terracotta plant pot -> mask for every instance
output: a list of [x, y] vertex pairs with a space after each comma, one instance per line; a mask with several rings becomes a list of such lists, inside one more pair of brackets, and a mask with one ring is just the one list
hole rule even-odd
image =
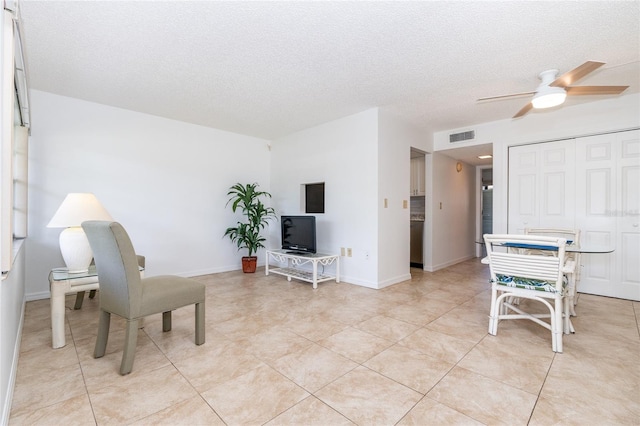
[[257, 256], [243, 256], [242, 259], [242, 269], [244, 273], [255, 273], [257, 264]]

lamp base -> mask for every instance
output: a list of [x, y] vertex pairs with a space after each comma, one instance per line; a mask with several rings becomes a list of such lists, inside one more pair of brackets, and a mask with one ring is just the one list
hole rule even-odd
[[68, 269], [69, 273], [79, 273], [87, 271], [93, 257], [93, 254], [88, 240], [84, 231], [81, 227], [69, 227], [62, 231], [59, 238], [60, 248], [63, 258]]

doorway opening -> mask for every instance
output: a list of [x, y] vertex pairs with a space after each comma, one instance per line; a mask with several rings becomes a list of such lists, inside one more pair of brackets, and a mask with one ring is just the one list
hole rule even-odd
[[493, 233], [493, 171], [492, 167], [480, 167], [479, 172], [479, 181], [480, 185], [479, 192], [479, 197], [480, 201], [479, 208], [479, 234], [477, 240], [479, 244], [477, 256], [482, 257], [486, 255], [485, 247], [483, 243], [483, 234], [489, 234]]
[[410, 257], [409, 262], [411, 267], [423, 269], [424, 265], [424, 249], [426, 209], [426, 161], [425, 152], [411, 147], [410, 156]]

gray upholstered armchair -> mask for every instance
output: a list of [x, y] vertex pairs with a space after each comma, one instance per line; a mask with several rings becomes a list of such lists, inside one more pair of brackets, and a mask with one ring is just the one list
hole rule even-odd
[[126, 319], [126, 333], [123, 356], [119, 373], [124, 375], [131, 372], [135, 355], [139, 320], [145, 316], [163, 312], [163, 331], [171, 331], [171, 310], [195, 303], [195, 343], [200, 346], [205, 340], [205, 285], [187, 278], [167, 275], [144, 278], [140, 277], [138, 261], [132, 244], [124, 228], [118, 222], [100, 221], [87, 221], [82, 224], [94, 254], [100, 287], [100, 313], [98, 334], [94, 354], [95, 359], [104, 356], [108, 339], [111, 312]]

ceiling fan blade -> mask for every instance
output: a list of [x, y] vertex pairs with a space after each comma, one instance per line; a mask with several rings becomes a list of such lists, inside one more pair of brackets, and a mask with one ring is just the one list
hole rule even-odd
[[533, 106], [531, 102], [530, 102], [522, 108], [517, 114], [513, 116], [513, 118], [517, 118], [522, 116], [526, 114], [529, 110], [531, 110]]
[[574, 83], [585, 76], [594, 71], [606, 63], [602, 62], [588, 61], [583, 64], [559, 77], [550, 84], [550, 86], [555, 87], [566, 87]]
[[567, 91], [567, 95], [607, 95], [620, 94], [630, 86], [576, 86], [574, 87], [567, 87], [565, 90]]
[[512, 94], [489, 97], [486, 97], [477, 99], [477, 102], [492, 100], [502, 99], [514, 97], [519, 97], [524, 96], [531, 95], [535, 94], [535, 91], [532, 91], [528, 92], [524, 92]]

